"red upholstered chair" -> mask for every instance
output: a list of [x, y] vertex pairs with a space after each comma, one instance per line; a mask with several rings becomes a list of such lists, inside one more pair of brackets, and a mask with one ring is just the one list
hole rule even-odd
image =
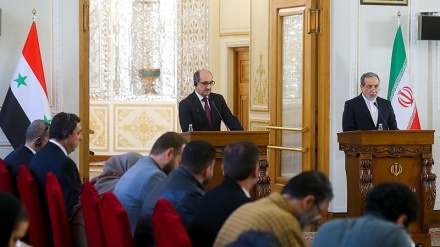
[[26, 165], [21, 165], [19, 169], [17, 176], [17, 187], [21, 200], [25, 206], [27, 210], [30, 220], [30, 222], [28, 230], [29, 244], [35, 247], [44, 247], [48, 246], [47, 234], [44, 222], [40, 198], [37, 188], [37, 184], [34, 177]]
[[127, 214], [125, 210], [115, 195], [110, 191], [104, 193], [101, 202], [101, 215], [105, 233], [106, 243], [108, 247], [118, 247], [122, 246], [127, 247], [131, 247], [134, 245], [133, 240], [131, 233], [130, 226]]
[[12, 184], [10, 174], [3, 160], [0, 157], [0, 190], [8, 192], [13, 193]]
[[189, 237], [186, 231], [182, 220], [176, 211], [171, 203], [167, 200], [162, 198], [157, 201], [155, 208], [152, 215], [152, 224], [156, 243], [158, 247], [166, 247], [170, 246], [177, 247], [191, 247], [192, 245]]
[[82, 188], [81, 197], [80, 197], [86, 231], [88, 246], [101, 247], [106, 247], [105, 238], [103, 226], [100, 211], [100, 197], [93, 184], [87, 181], [83, 183]]
[[70, 234], [69, 227], [66, 210], [63, 198], [63, 194], [58, 181], [54, 173], [50, 172], [46, 174], [46, 181], [45, 188], [49, 213], [53, 235], [54, 243], [54, 247], [71, 247], [72, 245]]

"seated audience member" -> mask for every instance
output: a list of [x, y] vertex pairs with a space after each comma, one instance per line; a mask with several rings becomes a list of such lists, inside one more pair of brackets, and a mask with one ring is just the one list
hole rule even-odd
[[134, 231], [143, 206], [147, 198], [155, 187], [173, 170], [177, 169], [179, 164], [184, 147], [186, 143], [185, 139], [179, 134], [175, 132], [167, 132], [158, 138], [155, 142], [148, 156], [140, 160], [120, 178], [114, 190], [114, 193], [125, 209], [128, 215], [132, 234], [134, 234]]
[[303, 229], [312, 222], [321, 218], [321, 213], [333, 197], [332, 187], [328, 179], [323, 173], [316, 171], [306, 171], [290, 179], [285, 186], [281, 193], [274, 192], [267, 197], [243, 205], [233, 212], [224, 224], [219, 232], [214, 244], [215, 247], [225, 246], [236, 240], [244, 232], [252, 230], [271, 233], [276, 236], [282, 246], [298, 246], [305, 247], [307, 245], [302, 233]]
[[189, 234], [194, 247], [212, 246], [220, 228], [233, 211], [243, 204], [251, 201], [249, 191], [255, 185], [258, 180], [258, 167], [257, 167], [259, 155], [257, 146], [250, 142], [237, 142], [226, 147], [223, 152], [223, 162], [222, 166], [224, 175], [224, 179], [222, 184], [206, 192], [199, 205], [189, 230]]
[[19, 240], [24, 237], [27, 231], [29, 224], [29, 217], [26, 210], [25, 206], [20, 202], [20, 200], [11, 194], [1, 191], [0, 192], [0, 246], [5, 247], [12, 247], [19, 246]]
[[226, 247], [282, 247], [282, 246], [278, 240], [272, 233], [257, 231], [248, 231], [243, 233], [239, 236], [237, 240], [227, 245]]
[[113, 191], [117, 183], [122, 176], [140, 159], [145, 157], [139, 153], [135, 152], [130, 152], [125, 154], [117, 155], [113, 156], [106, 161], [103, 168], [103, 172], [98, 176], [91, 179], [91, 182], [95, 187], [97, 191], [100, 196], [104, 193], [108, 191]]
[[[68, 218], [72, 215], [74, 206], [78, 204], [82, 186], [77, 166], [73, 160], [67, 155], [74, 151], [82, 139], [82, 129], [79, 117], [74, 114], [61, 112], [53, 117], [49, 131], [50, 140], [40, 151], [36, 153], [29, 164], [29, 168], [35, 177], [42, 201], [46, 198], [45, 189], [46, 174], [51, 171], [56, 175], [62, 191], [67, 214]], [[46, 222], [50, 222], [47, 210], [47, 205], [43, 205]]]
[[49, 139], [49, 123], [42, 120], [34, 120], [28, 127], [25, 136], [25, 144], [20, 145], [20, 146], [7, 155], [4, 161], [10, 173], [13, 187], [15, 193], [17, 193], [16, 176], [17, 178], [19, 167], [23, 165], [29, 166], [30, 161], [34, 154], [40, 150], [46, 144]]
[[417, 198], [407, 185], [396, 183], [384, 183], [374, 187], [367, 197], [365, 205], [365, 215], [361, 217], [349, 219], [339, 219], [330, 221], [324, 224], [319, 230], [312, 243], [312, 247], [334, 246], [343, 247], [353, 246], [362, 247], [372, 246], [407, 247], [414, 246], [405, 229], [417, 219], [418, 205]]
[[157, 200], [163, 198], [167, 199], [174, 207], [182, 220], [186, 230], [187, 230], [193, 218], [195, 211], [199, 204], [204, 194], [204, 189], [203, 185], [209, 182], [212, 177], [213, 173], [215, 157], [215, 149], [208, 143], [204, 141], [194, 141], [187, 144], [183, 151], [181, 162], [179, 168], [171, 173], [151, 192], [142, 208], [141, 214], [137, 224], [134, 236], [135, 246], [155, 246], [154, 237], [151, 221], [151, 217]]

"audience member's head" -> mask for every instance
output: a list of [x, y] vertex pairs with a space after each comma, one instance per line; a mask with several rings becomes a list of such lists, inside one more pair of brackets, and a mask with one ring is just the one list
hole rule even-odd
[[240, 234], [237, 240], [227, 245], [226, 247], [281, 247], [281, 244], [275, 235], [271, 233], [267, 232], [257, 231], [251, 230]]
[[79, 143], [82, 139], [82, 127], [80, 121], [80, 119], [76, 114], [70, 113], [61, 112], [56, 115], [52, 119], [49, 131], [49, 137], [56, 141], [66, 149], [67, 154], [69, 154], [75, 150]]
[[186, 141], [181, 135], [175, 132], [167, 132], [160, 136], [155, 142], [150, 152], [150, 156], [156, 161], [164, 173], [169, 174], [173, 170], [177, 169], [179, 165], [184, 147], [185, 147]]
[[258, 168], [257, 168], [259, 157], [258, 148], [254, 143], [250, 142], [239, 142], [228, 145], [223, 151], [223, 170], [224, 176], [231, 179], [235, 181], [242, 181], [251, 178], [253, 182], [252, 187], [257, 182], [258, 178]]
[[15, 247], [18, 240], [24, 237], [27, 231], [29, 224], [29, 218], [26, 209], [19, 199], [11, 194], [1, 191], [0, 192], [0, 246], [11, 247]]
[[50, 127], [49, 123], [48, 123], [43, 120], [34, 120], [28, 127], [25, 135], [26, 141], [26, 145], [33, 149], [35, 151], [39, 151], [41, 148], [45, 146], [45, 145], [49, 139], [49, 127]]
[[328, 204], [333, 197], [333, 193], [331, 184], [326, 175], [318, 171], [305, 171], [294, 177], [289, 180], [283, 189], [282, 192], [283, 197], [287, 200], [293, 215], [297, 217], [298, 220], [303, 228], [322, 217], [322, 211]]
[[374, 187], [368, 195], [366, 199], [365, 208], [365, 215], [374, 215], [407, 227], [417, 219], [418, 205], [417, 198], [407, 185], [396, 183], [383, 183]]
[[215, 158], [215, 150], [210, 144], [202, 140], [197, 141], [192, 141], [186, 145], [183, 152], [181, 161], [180, 166], [189, 172], [199, 180], [203, 184], [208, 183], [212, 177], [213, 173], [213, 169]]
[[144, 157], [136, 152], [130, 152], [128, 153], [114, 156], [107, 160], [104, 166], [102, 174], [97, 177], [93, 178], [91, 181], [94, 185], [97, 190], [99, 195], [101, 195], [107, 191], [113, 191], [116, 184], [119, 180], [122, 175], [136, 163], [140, 159]]

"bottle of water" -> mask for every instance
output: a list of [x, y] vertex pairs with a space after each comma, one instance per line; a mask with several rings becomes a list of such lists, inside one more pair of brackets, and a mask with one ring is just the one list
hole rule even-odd
[[380, 131], [384, 130], [383, 129], [382, 123], [379, 123], [378, 130]]
[[193, 130], [193, 126], [194, 125], [190, 124], [189, 123], [188, 132], [192, 132]]

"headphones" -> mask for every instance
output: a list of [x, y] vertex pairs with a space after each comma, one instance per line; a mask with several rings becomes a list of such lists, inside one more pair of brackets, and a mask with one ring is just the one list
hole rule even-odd
[[48, 127], [46, 126], [41, 136], [37, 137], [37, 138], [34, 144], [35, 144], [35, 147], [39, 147], [41, 146], [44, 139], [45, 132], [48, 130]]
[[62, 139], [67, 139], [67, 138], [69, 134], [68, 128], [69, 126], [70, 121], [70, 117], [71, 117], [69, 113], [66, 113], [67, 122], [65, 127], [62, 131], [61, 136]]

